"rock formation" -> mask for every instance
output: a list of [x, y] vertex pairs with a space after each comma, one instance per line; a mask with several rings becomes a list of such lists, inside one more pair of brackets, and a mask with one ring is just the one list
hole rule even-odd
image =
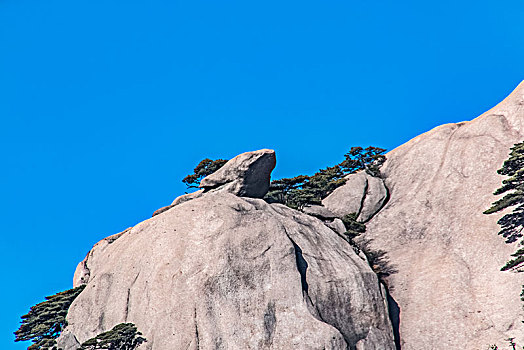
[[369, 175], [365, 171], [361, 171], [355, 174], [351, 174], [346, 177], [347, 181], [345, 185], [336, 189], [326, 198], [321, 202], [327, 209], [341, 217], [347, 214], [356, 213], [358, 221], [362, 222], [366, 222], [374, 216], [382, 207], [386, 203], [389, 194], [383, 179]]
[[269, 175], [274, 166], [274, 151], [265, 150], [243, 154], [228, 162], [220, 171], [201, 181], [205, 192], [190, 200], [182, 201], [132, 228], [96, 244], [75, 272], [75, 286], [86, 283], [86, 288], [73, 303], [68, 314], [68, 325], [58, 343], [66, 350], [72, 350], [80, 343], [123, 322], [133, 322], [148, 340], [140, 349], [329, 349], [392, 350], [395, 346], [387, 309], [386, 294], [366, 261], [356, 254], [348, 243], [319, 219], [278, 204], [269, 204], [261, 199], [236, 196], [241, 194], [257, 197], [264, 196], [269, 184]]
[[269, 188], [270, 180], [270, 175], [276, 164], [275, 152], [272, 150], [265, 149], [253, 152], [247, 152], [239, 155], [227, 162], [224, 166], [214, 173], [208, 176], [201, 181], [200, 186], [206, 192], [213, 190], [217, 190], [229, 192], [242, 197], [261, 198], [266, 194]]
[[[515, 250], [515, 246], [505, 244], [503, 238], [497, 235], [499, 228], [496, 221], [504, 214], [486, 216], [482, 214], [497, 197], [492, 194], [504, 178], [496, 173], [508, 156], [510, 147], [524, 139], [524, 82], [499, 105], [472, 121], [440, 126], [410, 141], [387, 154], [387, 161], [381, 170], [389, 195], [388, 203], [367, 223], [367, 232], [364, 237], [373, 249], [386, 251], [391, 264], [399, 271], [388, 279], [392, 295], [400, 308], [400, 335], [402, 350], [439, 349], [487, 349], [490, 344], [507, 345], [506, 339], [514, 336], [519, 344], [524, 344], [524, 316], [519, 294], [524, 282], [524, 273], [500, 272], [501, 268]], [[365, 222], [368, 214], [362, 216], [362, 212], [371, 213], [382, 205], [383, 191], [373, 191], [375, 198], [367, 208], [364, 175], [351, 175], [348, 183], [323, 201], [326, 207], [338, 214], [361, 212], [359, 219]], [[359, 208], [353, 198], [362, 198], [364, 205]]]
[[[498, 236], [497, 221], [504, 213], [487, 216], [482, 214], [496, 198], [492, 194], [504, 178], [496, 173], [507, 157], [511, 146], [524, 139], [524, 86], [523, 82], [505, 101], [472, 121], [440, 126], [389, 152], [379, 178], [362, 172], [347, 176], [347, 183], [322, 201], [323, 206], [306, 206], [302, 212], [277, 204], [269, 204], [261, 199], [268, 190], [271, 171], [275, 165], [275, 151], [263, 150], [241, 154], [201, 181], [201, 191], [179, 197], [169, 206], [159, 209], [152, 218], [97, 243], [76, 269], [74, 285], [86, 284], [86, 288], [73, 303], [68, 314], [68, 325], [58, 342], [66, 350], [76, 349], [78, 344], [122, 322], [133, 322], [148, 340], [140, 349], [347, 349], [354, 350], [487, 349], [490, 344], [506, 345], [505, 339], [512, 337], [524, 345], [524, 314], [519, 296], [524, 274], [499, 271], [516, 248]], [[358, 221], [367, 223], [367, 232], [358, 239], [374, 252], [383, 251], [397, 272], [387, 277], [387, 289], [380, 283], [363, 255], [358, 255], [342, 237], [345, 229], [340, 217], [356, 212]]]

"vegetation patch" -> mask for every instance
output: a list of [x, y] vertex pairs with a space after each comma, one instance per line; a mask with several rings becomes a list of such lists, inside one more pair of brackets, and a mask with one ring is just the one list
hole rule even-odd
[[22, 316], [22, 323], [19, 329], [15, 333], [15, 341], [32, 341], [33, 345], [29, 346], [27, 350], [33, 350], [56, 349], [56, 339], [67, 324], [66, 318], [69, 307], [75, 299], [83, 290], [86, 287], [84, 285], [61, 292], [54, 295], [45, 297], [46, 301], [40, 303], [31, 307], [29, 313]]
[[[498, 222], [501, 229], [498, 233], [505, 238], [506, 243], [513, 243], [518, 241], [518, 246], [523, 246], [510, 256], [514, 257], [508, 261], [501, 269], [503, 271], [511, 270], [515, 272], [523, 272], [524, 258], [524, 242], [523, 238], [524, 218], [524, 142], [513, 145], [509, 157], [504, 163], [501, 169], [497, 171], [500, 175], [504, 175], [510, 177], [502, 181], [502, 186], [495, 191], [493, 195], [498, 195], [505, 194], [502, 198], [493, 203], [491, 207], [483, 213], [486, 214], [492, 214], [509, 208], [513, 208], [512, 212], [504, 215]], [[506, 340], [508, 340], [512, 350], [518, 349], [513, 337]], [[522, 285], [521, 300], [524, 301], [524, 285]], [[491, 345], [490, 349], [496, 350], [499, 348], [495, 345]]]
[[137, 327], [132, 323], [121, 323], [112, 328], [110, 331], [104, 332], [84, 342], [78, 350], [94, 350], [98, 349], [111, 350], [134, 350], [141, 344], [147, 341], [137, 329]]
[[269, 191], [265, 197], [265, 200], [271, 203], [281, 203], [295, 209], [300, 209], [309, 204], [321, 204], [321, 200], [325, 198], [337, 188], [345, 184], [347, 175], [361, 171], [365, 171], [372, 176], [380, 176], [380, 168], [386, 159], [385, 154], [385, 149], [370, 146], [366, 148], [358, 147], [352, 147], [349, 152], [344, 155], [344, 159], [341, 163], [320, 170], [312, 176], [305, 175], [301, 175], [291, 178], [285, 178], [272, 181], [270, 185]]

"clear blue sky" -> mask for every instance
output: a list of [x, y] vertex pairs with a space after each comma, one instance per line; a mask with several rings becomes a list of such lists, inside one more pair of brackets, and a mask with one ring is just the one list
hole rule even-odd
[[0, 349], [24, 349], [28, 344], [14, 344], [12, 332], [18, 328], [19, 317], [45, 296], [70, 288], [75, 267], [95, 242], [146, 219], [186, 190], [180, 181], [203, 157], [228, 158], [245, 151], [271, 147], [277, 151], [276, 177], [312, 172], [341, 160], [342, 155], [353, 145], [373, 145], [391, 149], [440, 124], [472, 119], [501, 100], [524, 78], [524, 4], [523, 0], [487, 1], [306, 1], [142, 1], [0, 0], [0, 144], [2, 167], [0, 174], [0, 216], [2, 225]]

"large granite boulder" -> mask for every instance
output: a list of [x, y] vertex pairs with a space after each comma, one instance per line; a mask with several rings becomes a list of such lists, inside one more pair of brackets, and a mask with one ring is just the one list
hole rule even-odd
[[334, 190], [333, 193], [323, 200], [322, 203], [327, 209], [341, 217], [347, 214], [356, 213], [358, 222], [366, 222], [372, 218], [383, 206], [386, 202], [388, 198], [388, 192], [386, 187], [382, 178], [369, 175], [364, 170], [357, 173], [346, 176], [346, 184]]
[[[500, 272], [501, 268], [517, 248], [504, 243], [504, 238], [497, 235], [499, 228], [497, 221], [504, 213], [488, 215], [482, 214], [497, 197], [492, 194], [504, 178], [496, 172], [507, 158], [512, 145], [524, 139], [524, 82], [503, 102], [473, 121], [440, 126], [410, 141], [387, 154], [387, 160], [381, 171], [389, 192], [389, 201], [367, 224], [367, 231], [363, 238], [370, 241], [371, 249], [385, 251], [398, 272], [387, 279], [392, 295], [400, 309], [400, 335], [402, 350], [439, 349], [487, 349], [490, 344], [507, 345], [506, 339], [512, 337], [520, 344], [524, 344], [524, 313], [519, 295], [524, 281], [524, 273]], [[349, 183], [335, 192], [322, 203], [333, 212], [354, 211], [355, 203], [348, 203], [344, 211], [344, 196], [333, 197], [342, 193], [362, 192], [362, 184], [357, 188], [346, 188], [353, 183]]]
[[122, 322], [133, 322], [148, 340], [140, 349], [341, 349], [386, 350], [395, 348], [383, 290], [375, 274], [364, 260], [355, 254], [350, 245], [316, 218], [278, 204], [269, 204], [262, 200], [235, 196], [226, 192], [209, 193], [176, 206], [110, 239], [98, 243], [79, 266], [75, 275], [75, 285], [86, 284], [86, 288], [73, 303], [68, 314], [67, 338], [62, 342], [67, 350], [75, 349], [76, 345]]
[[270, 181], [270, 175], [276, 164], [275, 151], [267, 149], [264, 149], [256, 151], [243, 153], [230, 160], [221, 168], [214, 173], [204, 178], [200, 183], [200, 188], [204, 189], [204, 192], [215, 191], [220, 191], [229, 192], [238, 196], [256, 198], [263, 198], [269, 189]]

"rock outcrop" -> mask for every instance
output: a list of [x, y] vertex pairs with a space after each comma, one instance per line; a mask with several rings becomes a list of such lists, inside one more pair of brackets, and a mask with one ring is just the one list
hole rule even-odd
[[[473, 121], [440, 126], [389, 152], [379, 178], [363, 172], [349, 175], [345, 184], [323, 200], [322, 205], [305, 207], [302, 212], [262, 200], [269, 187], [270, 174], [275, 165], [275, 151], [265, 150], [241, 154], [201, 181], [201, 191], [179, 197], [169, 206], [158, 210], [152, 218], [96, 244], [75, 271], [74, 285], [86, 284], [84, 291], [75, 299], [68, 313], [68, 325], [58, 342], [65, 350], [77, 349], [78, 344], [122, 322], [133, 322], [148, 340], [140, 349], [343, 349], [355, 350], [486, 349], [491, 344], [502, 346], [508, 337], [524, 344], [524, 313], [519, 296], [524, 280], [524, 274], [499, 271], [516, 248], [498, 236], [497, 220], [506, 213], [487, 215], [482, 214], [496, 198], [492, 194], [504, 178], [496, 173], [507, 157], [511, 146], [524, 138], [524, 86], [523, 82], [505, 101]], [[342, 237], [345, 227], [340, 217], [356, 212], [358, 221], [367, 223], [367, 232], [359, 238], [372, 253], [383, 252], [395, 272], [387, 277], [388, 292], [380, 283], [364, 255], [358, 255]], [[381, 268], [375, 260], [374, 267]]]
[[368, 174], [364, 171], [346, 176], [346, 185], [336, 189], [333, 193], [323, 200], [322, 203], [327, 209], [341, 217], [347, 214], [356, 213], [358, 222], [366, 222], [372, 218], [383, 206], [386, 202], [388, 198], [388, 191], [384, 183], [383, 179]]
[[224, 166], [214, 173], [206, 177], [201, 181], [200, 186], [206, 192], [218, 190], [231, 193], [241, 197], [262, 198], [268, 192], [270, 181], [270, 175], [276, 164], [275, 152], [272, 150], [265, 149], [253, 152], [247, 152], [239, 155], [227, 162]]
[[[499, 228], [496, 221], [504, 214], [486, 216], [482, 214], [496, 198], [492, 193], [499, 187], [504, 178], [496, 173], [508, 156], [510, 147], [524, 139], [524, 82], [503, 102], [473, 121], [440, 126], [410, 141], [387, 154], [387, 161], [381, 170], [389, 195], [389, 201], [367, 224], [367, 232], [363, 238], [370, 240], [371, 249], [386, 251], [390, 262], [399, 271], [388, 278], [392, 295], [400, 309], [400, 335], [402, 350], [439, 349], [487, 349], [490, 344], [507, 345], [506, 338], [515, 337], [519, 344], [524, 344], [524, 314], [519, 296], [524, 280], [524, 273], [500, 272], [501, 268], [516, 249], [497, 235]], [[323, 202], [326, 207], [339, 214], [356, 211], [354, 200], [362, 191], [364, 180], [351, 180]], [[381, 207], [378, 200], [373, 208]]]
[[242, 164], [255, 156], [245, 154], [229, 165], [223, 173], [203, 181], [205, 190], [222, 186], [219, 190], [212, 190], [174, 206], [126, 231], [97, 243], [78, 267], [74, 277], [75, 285], [86, 284], [84, 291], [75, 299], [68, 313], [68, 325], [59, 342], [66, 350], [73, 350], [80, 343], [123, 322], [133, 322], [148, 340], [139, 349], [330, 349], [395, 350], [392, 328], [388, 316], [386, 294], [367, 262], [356, 254], [348, 243], [319, 219], [278, 204], [269, 204], [261, 199], [236, 196], [232, 193], [261, 197], [269, 184], [269, 174], [274, 165], [274, 153], [265, 150], [257, 152], [266, 168], [255, 167], [262, 175], [251, 174], [246, 168], [241, 183], [236, 185], [232, 174], [238, 173], [231, 164]]

